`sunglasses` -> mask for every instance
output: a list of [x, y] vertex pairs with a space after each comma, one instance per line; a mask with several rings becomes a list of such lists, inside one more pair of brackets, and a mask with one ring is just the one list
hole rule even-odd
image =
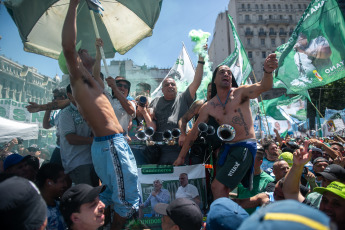
[[122, 87], [126, 89], [129, 89], [129, 86], [126, 84], [116, 83], [118, 84], [116, 84], [118, 88], [121, 88]]

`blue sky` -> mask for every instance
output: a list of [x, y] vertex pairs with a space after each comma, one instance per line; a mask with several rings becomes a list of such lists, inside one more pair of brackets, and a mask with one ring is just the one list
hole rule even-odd
[[[197, 55], [192, 52], [193, 44], [187, 34], [193, 29], [200, 30], [211, 33], [209, 40], [209, 44], [212, 39], [214, 26], [218, 13], [223, 12], [227, 9], [229, 0], [219, 0], [215, 1], [207, 0], [163, 0], [160, 16], [157, 22], [152, 36], [145, 39], [124, 55], [116, 54], [114, 59], [119, 60], [132, 59], [136, 65], [141, 65], [145, 64], [150, 67], [171, 68], [179, 54], [182, 46], [183, 41], [191, 58], [195, 65], [197, 61]], [[35, 67], [42, 74], [53, 77], [57, 74], [61, 77], [62, 73], [58, 66], [57, 60], [52, 59], [44, 56], [25, 52], [17, 29], [3, 4], [0, 4], [0, 35], [2, 38], [0, 41], [0, 55], [4, 55], [20, 64]]]

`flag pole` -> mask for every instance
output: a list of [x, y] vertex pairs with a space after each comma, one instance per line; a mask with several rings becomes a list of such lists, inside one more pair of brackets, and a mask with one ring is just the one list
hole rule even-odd
[[[268, 122], [265, 109], [262, 96], [260, 93], [260, 97], [262, 104], [264, 114], [267, 126], [269, 137], [271, 137], [270, 131], [269, 129]], [[255, 83], [257, 83], [257, 80], [254, 72], [252, 69], [252, 73], [254, 77]]]
[[[100, 38], [99, 32], [98, 29], [95, 18], [94, 13], [91, 9], [90, 12], [90, 13], [93, 24], [93, 26], [96, 36], [96, 38]], [[103, 47], [99, 47], [100, 49], [101, 54], [103, 62], [105, 68], [106, 76], [104, 79], [109, 76], [110, 76], [108, 68], [106, 61], [104, 52]]]

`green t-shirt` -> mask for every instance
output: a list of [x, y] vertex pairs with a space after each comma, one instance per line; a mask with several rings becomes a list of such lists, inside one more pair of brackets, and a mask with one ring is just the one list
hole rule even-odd
[[[253, 188], [251, 191], [247, 188], [243, 187], [242, 183], [238, 185], [238, 194], [237, 198], [248, 198], [256, 195], [262, 192], [264, 192], [267, 185], [269, 183], [274, 181], [273, 177], [272, 177], [265, 172], [262, 171], [259, 175], [255, 175], [253, 179]], [[246, 210], [249, 214], [253, 213], [256, 209], [257, 208], [253, 208], [251, 209], [246, 209]]]

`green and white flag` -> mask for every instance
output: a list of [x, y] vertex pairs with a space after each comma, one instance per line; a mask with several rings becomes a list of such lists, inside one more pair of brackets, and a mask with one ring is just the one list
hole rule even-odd
[[336, 0], [313, 0], [304, 13], [288, 42], [277, 48], [277, 53], [281, 55], [279, 59], [279, 66], [276, 72], [276, 79], [281, 81], [276, 82], [275, 87], [279, 84], [285, 88], [291, 93], [295, 93], [308, 96], [306, 94], [307, 89], [322, 86], [337, 80], [345, 76], [344, 62], [345, 56], [345, 26], [344, 17], [340, 9]]
[[239, 37], [237, 33], [231, 17], [232, 16], [228, 15], [232, 29], [234, 38], [235, 44], [234, 52], [230, 54], [230, 56], [225, 59], [220, 65], [225, 65], [229, 66], [236, 81], [239, 86], [245, 84], [248, 77], [252, 70], [252, 68], [248, 58], [245, 50]]
[[[271, 117], [276, 120], [287, 120], [292, 119], [296, 119], [300, 121], [305, 121], [307, 117], [306, 114], [306, 98], [300, 95], [290, 98], [284, 95], [280, 97], [268, 100], [263, 100], [263, 101], [259, 103], [261, 108], [261, 110], [263, 110], [262, 103], [264, 106], [266, 111], [266, 115]], [[290, 121], [292, 123], [296, 123], [291, 121]]]
[[162, 88], [162, 83], [166, 77], [172, 77], [175, 81], [177, 85], [178, 92], [184, 92], [187, 88], [194, 78], [195, 72], [193, 65], [190, 58], [184, 45], [183, 45], [182, 49], [172, 68], [170, 70], [166, 76], [156, 89], [155, 89], [151, 95], [151, 98], [159, 97], [163, 96], [163, 94], [161, 90]]

